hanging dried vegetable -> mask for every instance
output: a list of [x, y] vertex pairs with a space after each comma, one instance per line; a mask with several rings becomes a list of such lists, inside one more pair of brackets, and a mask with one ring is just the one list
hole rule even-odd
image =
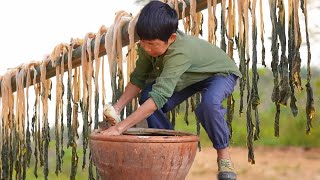
[[260, 121], [258, 109], [258, 105], [260, 104], [260, 100], [258, 87], [259, 75], [257, 68], [257, 47], [257, 32], [256, 13], [256, 4], [257, 4], [256, 0], [253, 0], [252, 3], [252, 52], [252, 79], [252, 84], [250, 101], [250, 105], [253, 111], [254, 111], [255, 123], [254, 136], [254, 140], [255, 140], [259, 139], [260, 135]]
[[91, 105], [89, 103], [90, 93], [89, 93], [91, 86], [89, 86], [89, 83], [91, 83], [92, 71], [89, 59], [91, 58], [87, 51], [88, 45], [91, 47], [91, 41], [93, 38], [94, 34], [90, 33], [87, 33], [84, 39], [84, 42], [82, 46], [81, 56], [82, 76], [82, 86], [83, 92], [81, 110], [82, 110], [83, 124], [82, 136], [83, 140], [83, 159], [82, 168], [83, 170], [86, 166], [86, 160], [87, 156], [86, 153], [88, 146], [88, 140], [90, 124], [90, 115], [89, 109], [91, 109]]
[[[185, 13], [185, 11], [187, 7], [186, 2], [183, 0], [182, 1], [182, 5], [183, 3], [181, 15], [183, 17], [181, 17], [183, 22], [184, 30], [186, 34], [189, 34], [191, 30], [190, 27], [191, 27], [190, 22], [190, 15], [186, 16]], [[184, 120], [188, 126], [189, 122], [189, 99], [191, 102], [191, 98], [189, 98], [185, 100], [186, 106]]]
[[300, 52], [299, 52], [302, 40], [301, 35], [299, 19], [298, 13], [299, 7], [299, 0], [293, 0], [293, 14], [294, 40], [294, 47], [293, 66], [293, 78], [295, 87], [300, 91], [303, 89], [301, 83], [301, 78], [300, 74], [301, 64]]
[[196, 0], [190, 0], [190, 8], [191, 24], [191, 35], [194, 36], [198, 37], [201, 33], [202, 35], [202, 22], [203, 24], [202, 18], [203, 20], [202, 15], [202, 13], [200, 12], [196, 12], [196, 4], [197, 6]]
[[310, 66], [311, 60], [311, 54], [309, 37], [308, 28], [308, 17], [307, 4], [307, 0], [302, 0], [304, 1], [301, 1], [302, 10], [304, 14], [305, 18], [306, 37], [307, 47], [308, 54], [307, 59], [307, 82], [305, 86], [306, 86], [307, 97], [306, 106], [306, 114], [307, 120], [306, 129], [306, 133], [309, 134], [312, 127], [312, 122], [314, 121], [315, 115], [314, 99], [313, 95], [313, 91], [312, 87], [310, 83], [311, 79], [311, 70]]
[[190, 22], [190, 15], [186, 16], [185, 13], [185, 11], [187, 7], [186, 2], [183, 0], [182, 1], [183, 4], [182, 9], [182, 14], [181, 12], [182, 16], [182, 19], [185, 33], [187, 33], [187, 35], [190, 31], [190, 25], [191, 27]]
[[[137, 57], [135, 38], [135, 28], [140, 12], [138, 12], [130, 21], [128, 24], [128, 28], [129, 42], [128, 48], [127, 65], [127, 82], [130, 82], [130, 75], [133, 71], [134, 70]], [[138, 101], [137, 98], [134, 98], [126, 107], [126, 116], [129, 116], [132, 112], [136, 110], [138, 105]]]
[[71, 170], [70, 179], [75, 179], [76, 171], [77, 173], [78, 160], [77, 149], [77, 145], [76, 141], [79, 137], [77, 130], [79, 126], [78, 117], [78, 112], [80, 105], [80, 68], [75, 68], [74, 72], [73, 85], [73, 99], [72, 118], [72, 141], [71, 145], [72, 149], [71, 166]]
[[40, 74], [41, 82], [41, 92], [42, 112], [42, 139], [41, 144], [43, 144], [43, 161], [44, 165], [43, 170], [45, 179], [48, 179], [49, 170], [48, 161], [48, 154], [50, 138], [50, 129], [48, 119], [48, 100], [51, 93], [50, 92], [52, 87], [51, 84], [51, 80], [47, 80], [46, 77], [46, 66], [50, 60], [48, 56], [42, 63], [41, 66], [41, 76]]
[[246, 73], [246, 67], [245, 62], [246, 64], [245, 53], [245, 49], [246, 43], [244, 37], [244, 17], [243, 13], [244, 5], [244, 1], [247, 1], [245, 0], [239, 0], [238, 3], [238, 30], [239, 28], [238, 36], [236, 39], [236, 41], [238, 49], [239, 58], [240, 60], [239, 69], [242, 75], [242, 78], [239, 79], [240, 93], [240, 103], [239, 114], [241, 115], [243, 112], [243, 100], [244, 92], [246, 85], [247, 78]]
[[[113, 38], [114, 36], [113, 42], [113, 46], [112, 51], [114, 60], [117, 62], [117, 68], [118, 66], [117, 74], [118, 80], [117, 84], [116, 97], [116, 101], [118, 100], [124, 91], [124, 84], [123, 65], [123, 61], [122, 42], [122, 34], [121, 30], [123, 26], [131, 21], [132, 17], [129, 13], [125, 12], [122, 13], [121, 12], [116, 20], [113, 32], [114, 33]], [[121, 119], [123, 119], [124, 111], [123, 111], [119, 114], [121, 115]]]
[[14, 150], [16, 154], [14, 158], [14, 164], [15, 168], [16, 176], [18, 179], [22, 179], [22, 177], [25, 172], [22, 172], [26, 162], [24, 160], [23, 155], [24, 157], [25, 147], [25, 135], [24, 137], [25, 129], [25, 109], [24, 88], [23, 86], [24, 82], [24, 76], [25, 70], [24, 68], [20, 66], [16, 71], [16, 99], [15, 104], [17, 105], [16, 108], [15, 118], [14, 122], [15, 126], [15, 132], [14, 136], [15, 140]]
[[92, 100], [92, 78], [94, 73], [93, 64], [92, 44], [92, 41], [95, 39], [96, 35], [92, 33], [88, 33], [87, 36], [88, 34], [86, 41], [84, 42], [88, 44], [86, 46], [87, 58], [88, 62], [87, 63], [87, 71], [86, 78], [87, 82], [86, 82], [88, 90], [87, 92], [88, 98], [87, 106], [88, 104], [88, 137], [91, 132], [92, 118], [92, 105], [93, 107]]
[[217, 0], [207, 0], [208, 16], [208, 42], [211, 43], [215, 45], [216, 43], [216, 33], [217, 27], [216, 10]]
[[220, 34], [221, 34], [220, 47], [222, 50], [226, 52], [226, 44], [225, 40], [226, 32], [226, 27], [225, 20], [226, 20], [225, 16], [226, 12], [225, 13], [226, 7], [226, 0], [221, 0], [221, 18], [220, 27], [221, 25]]
[[68, 48], [69, 49], [68, 54], [67, 65], [68, 63], [67, 70], [68, 74], [67, 83], [67, 113], [66, 111], [67, 119], [67, 124], [68, 140], [67, 147], [71, 146], [72, 144], [73, 137], [71, 136], [73, 135], [72, 130], [71, 122], [72, 114], [72, 107], [71, 103], [72, 99], [72, 54], [74, 45], [74, 41], [75, 40], [71, 39], [71, 43]]
[[[63, 98], [64, 88], [63, 84], [64, 64], [64, 56], [66, 52], [66, 47], [65, 45], [61, 43], [61, 44], [57, 45], [52, 53], [51, 53], [50, 57], [52, 65], [56, 68], [56, 99], [55, 106], [56, 104], [55, 115], [55, 125], [56, 157], [56, 167], [55, 174], [58, 175], [61, 170], [62, 172], [61, 167], [63, 156], [64, 151], [63, 150]], [[57, 60], [60, 56], [62, 57], [61, 61], [59, 64]]]
[[3, 179], [8, 179], [13, 176], [12, 175], [12, 169], [13, 165], [12, 156], [13, 146], [12, 141], [13, 141], [12, 137], [14, 130], [13, 122], [14, 120], [14, 97], [12, 91], [11, 83], [11, 79], [13, 76], [15, 72], [14, 70], [8, 70], [2, 78], [1, 84], [2, 106], [2, 111], [1, 115], [2, 123], [2, 131], [1, 138], [2, 136], [1, 147], [1, 171], [2, 171], [1, 175]]
[[[228, 5], [227, 24], [227, 32], [226, 30], [228, 42], [227, 51], [228, 56], [233, 60], [233, 50], [235, 34], [235, 23], [236, 25], [235, 18], [235, 1], [233, 0], [228, 0]], [[227, 101], [227, 113], [226, 118], [230, 133], [230, 138], [231, 138], [233, 133], [232, 124], [234, 113], [234, 109], [235, 101], [232, 94], [228, 96]]]
[[27, 75], [26, 80], [26, 89], [25, 93], [26, 99], [26, 118], [27, 124], [26, 133], [26, 151], [24, 155], [24, 161], [25, 163], [23, 165], [23, 179], [27, 178], [26, 177], [26, 171], [29, 166], [30, 168], [30, 161], [32, 154], [31, 139], [32, 133], [32, 129], [30, 129], [30, 125], [29, 110], [29, 86], [30, 86], [32, 81], [31, 76], [31, 71], [35, 71], [34, 66], [38, 64], [39, 63], [35, 63], [31, 62], [23, 67], [25, 70]]
[[266, 67], [265, 58], [265, 53], [264, 38], [264, 21], [262, 2], [264, 0], [260, 0], [259, 6], [260, 14], [260, 32], [261, 48], [261, 54], [262, 64], [265, 68]]
[[277, 31], [278, 27], [277, 26], [276, 4], [276, 3], [277, 2], [269, 0], [270, 12], [270, 16], [272, 24], [272, 46], [271, 44], [272, 59], [271, 66], [273, 74], [274, 82], [274, 86], [271, 99], [275, 104], [276, 108], [275, 123], [275, 136], [279, 136], [279, 125], [280, 107], [279, 100], [280, 96], [279, 85], [279, 72], [278, 68], [279, 64], [279, 60], [278, 51], [279, 47], [277, 36], [278, 38]]
[[95, 66], [94, 78], [95, 88], [95, 93], [94, 98], [95, 96], [95, 103], [94, 101], [95, 107], [95, 114], [94, 125], [94, 129], [96, 129], [98, 128], [99, 114], [99, 85], [98, 80], [100, 69], [101, 59], [99, 56], [100, 47], [100, 43], [102, 35], [106, 33], [107, 29], [105, 26], [101, 26], [99, 30], [96, 35], [95, 40], [94, 52]]
[[41, 136], [40, 117], [40, 97], [41, 85], [40, 83], [36, 83], [37, 72], [34, 68], [33, 70], [34, 74], [33, 83], [34, 85], [35, 99], [33, 111], [32, 124], [32, 134], [35, 143], [34, 146], [34, 147], [35, 167], [34, 172], [35, 177], [38, 177], [38, 167], [43, 165], [43, 156], [42, 149]]
[[187, 125], [189, 125], [189, 121], [188, 117], [189, 115], [189, 99], [186, 99], [185, 102], [185, 107], [186, 105], [185, 112], [184, 120]]

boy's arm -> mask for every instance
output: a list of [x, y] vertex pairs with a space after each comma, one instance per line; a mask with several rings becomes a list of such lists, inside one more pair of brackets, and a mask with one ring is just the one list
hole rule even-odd
[[156, 104], [155, 103], [152, 98], [150, 98], [142, 104], [136, 111], [131, 114], [125, 119], [119, 123], [114, 126], [112, 126], [109, 128], [101, 132], [104, 134], [107, 135], [119, 135], [128, 129], [146, 118], [152, 114], [157, 108]]
[[114, 125], [118, 122], [121, 121], [120, 118], [120, 113], [125, 106], [135, 97], [138, 95], [141, 90], [139, 87], [130, 82], [129, 82], [126, 87], [124, 92], [116, 103], [113, 105], [112, 106], [108, 105], [104, 107], [103, 118], [110, 126]]
[[129, 82], [126, 87], [124, 92], [119, 99], [113, 106], [117, 113], [119, 114], [126, 105], [134, 98], [138, 95], [141, 90], [142, 89], [135, 85], [130, 82]]

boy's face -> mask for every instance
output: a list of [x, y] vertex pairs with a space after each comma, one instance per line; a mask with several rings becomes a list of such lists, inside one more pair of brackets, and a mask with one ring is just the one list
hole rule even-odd
[[176, 33], [173, 33], [168, 40], [168, 42], [164, 42], [164, 41], [158, 39], [152, 40], [140, 40], [140, 44], [143, 49], [151, 56], [153, 57], [157, 57], [164, 54], [170, 45], [172, 43], [173, 43], [176, 38]]

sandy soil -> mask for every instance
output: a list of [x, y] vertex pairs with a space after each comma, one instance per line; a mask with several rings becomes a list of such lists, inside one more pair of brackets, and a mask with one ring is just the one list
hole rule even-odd
[[[236, 168], [239, 180], [292, 180], [296, 179], [315, 180], [320, 180], [320, 148], [308, 148], [310, 149], [294, 147], [275, 148], [267, 147], [255, 147], [255, 158], [256, 164], [253, 165], [247, 162], [247, 148], [233, 147], [230, 150], [235, 167]], [[216, 161], [216, 155], [214, 150], [210, 148], [204, 148], [199, 152], [197, 152], [194, 162], [186, 179], [189, 180], [211, 180], [216, 179], [217, 170]]]

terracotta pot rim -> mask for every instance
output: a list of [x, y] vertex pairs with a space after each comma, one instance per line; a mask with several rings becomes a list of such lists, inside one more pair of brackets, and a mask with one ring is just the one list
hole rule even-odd
[[[122, 135], [116, 136], [108, 136], [101, 134], [98, 132], [94, 132], [90, 134], [89, 139], [92, 140], [106, 141], [117, 142], [122, 142], [143, 143], [172, 143], [193, 142], [198, 142], [199, 138], [198, 136], [190, 133], [183, 132], [171, 130], [156, 129], [146, 128], [132, 128], [126, 132]], [[157, 133], [155, 132], [159, 131], [159, 133], [164, 133], [162, 134], [153, 135], [150, 133]], [[168, 132], [168, 135], [164, 134]], [[149, 133], [150, 135], [147, 134]]]

